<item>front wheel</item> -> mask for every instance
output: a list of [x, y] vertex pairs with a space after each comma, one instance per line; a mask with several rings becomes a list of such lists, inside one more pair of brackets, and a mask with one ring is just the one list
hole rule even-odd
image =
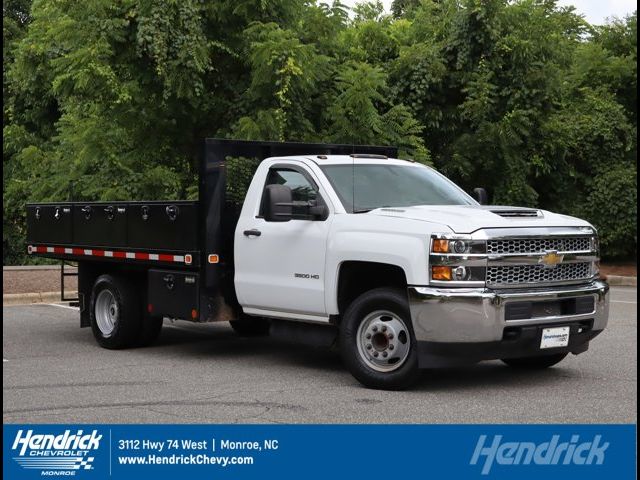
[[366, 387], [379, 389], [396, 390], [408, 388], [419, 376], [417, 348], [411, 324], [408, 301], [403, 291], [389, 288], [381, 288], [369, 291], [358, 297], [346, 310], [340, 326], [340, 349], [343, 360], [352, 375]]
[[568, 354], [566, 353], [560, 353], [556, 354], [544, 355], [539, 356], [518, 358], [513, 358], [501, 359], [504, 363], [511, 367], [523, 369], [544, 369], [555, 365], [563, 360]]

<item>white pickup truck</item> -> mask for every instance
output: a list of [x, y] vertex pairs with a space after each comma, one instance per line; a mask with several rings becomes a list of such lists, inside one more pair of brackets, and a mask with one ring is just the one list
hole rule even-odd
[[[418, 377], [419, 369], [472, 363], [499, 358], [517, 368], [545, 368], [560, 362], [567, 354], [586, 352], [590, 341], [605, 328], [608, 318], [608, 286], [598, 276], [598, 240], [595, 228], [584, 220], [537, 209], [482, 205], [432, 168], [380, 154], [383, 148], [208, 140], [198, 202], [71, 202], [28, 205], [28, 253], [78, 262], [81, 326], [91, 326], [98, 342], [109, 349], [145, 344], [157, 338], [164, 317], [201, 321], [228, 320], [241, 335], [266, 333], [315, 345], [338, 344], [346, 367], [364, 386], [387, 389], [406, 388]], [[224, 199], [225, 163], [228, 156], [261, 157], [260, 152], [273, 154], [259, 162], [239, 212]], [[70, 227], [58, 235], [66, 216]]]

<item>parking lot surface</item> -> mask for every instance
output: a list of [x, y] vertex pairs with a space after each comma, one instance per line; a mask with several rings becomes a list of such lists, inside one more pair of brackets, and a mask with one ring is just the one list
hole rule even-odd
[[565, 359], [561, 364], [545, 371], [523, 372], [508, 368], [498, 361], [486, 362], [471, 367], [424, 372], [415, 388], [402, 392], [375, 391], [361, 387], [342, 366], [337, 351], [302, 347], [265, 338], [240, 338], [225, 324], [196, 325], [184, 322], [165, 323], [159, 342], [152, 347], [115, 351], [98, 348], [89, 329], [79, 329], [79, 312], [69, 307], [45, 304], [3, 307], [3, 422], [8, 423], [481, 423], [633, 423], [637, 422], [637, 289], [618, 286], [612, 289], [611, 316], [608, 329], [593, 341], [588, 352]]

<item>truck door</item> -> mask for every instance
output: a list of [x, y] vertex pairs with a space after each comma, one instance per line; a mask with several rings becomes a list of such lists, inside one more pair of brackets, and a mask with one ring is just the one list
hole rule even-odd
[[[261, 204], [256, 215], [242, 215], [235, 232], [235, 283], [238, 299], [248, 314], [257, 309], [297, 315], [326, 316], [324, 289], [324, 277], [326, 244], [332, 215], [325, 220], [295, 219], [285, 222], [266, 221], [263, 215], [263, 208]], [[312, 201], [324, 203], [317, 184], [309, 172], [302, 165], [273, 165], [269, 170], [263, 190], [267, 185], [278, 184], [285, 185], [291, 188], [294, 201]]]

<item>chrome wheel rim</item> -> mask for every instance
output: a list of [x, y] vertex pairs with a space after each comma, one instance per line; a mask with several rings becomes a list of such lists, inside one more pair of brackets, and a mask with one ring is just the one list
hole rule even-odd
[[403, 319], [394, 313], [382, 310], [373, 312], [366, 316], [359, 325], [356, 338], [358, 352], [362, 361], [370, 368], [379, 372], [391, 372], [400, 368], [405, 362], [410, 352], [410, 333]]
[[109, 337], [112, 335], [119, 320], [119, 308], [115, 297], [111, 291], [107, 290], [102, 290], [96, 299], [94, 312], [98, 328], [104, 337]]

